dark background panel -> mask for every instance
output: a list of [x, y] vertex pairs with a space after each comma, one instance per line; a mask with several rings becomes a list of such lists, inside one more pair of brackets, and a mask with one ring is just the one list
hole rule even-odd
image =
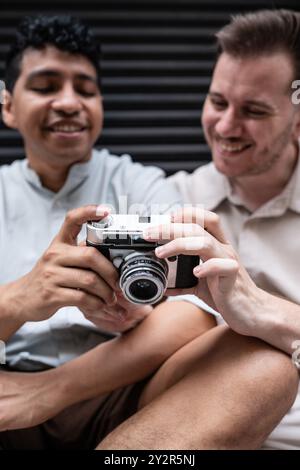
[[[35, 13], [70, 13], [80, 17], [90, 25], [102, 46], [103, 54], [102, 61], [103, 77], [102, 92], [104, 100], [105, 118], [103, 133], [97, 143], [98, 147], [106, 147], [117, 154], [130, 153], [135, 160], [148, 164], [157, 164], [170, 173], [182, 169], [192, 170], [202, 163], [211, 159], [200, 125], [201, 108], [208, 88], [214, 61], [215, 48], [213, 34], [227, 22], [232, 14], [264, 8], [291, 8], [299, 11], [299, 0], [275, 1], [265, 1], [167, 0], [94, 0], [83, 1], [53, 0], [49, 2], [20, 2], [12, 1], [1, 1], [0, 12], [0, 80], [4, 75], [4, 59], [18, 22], [25, 15]], [[16, 131], [6, 128], [1, 120], [0, 125], [0, 164], [11, 162], [15, 159], [24, 157], [21, 137]]]

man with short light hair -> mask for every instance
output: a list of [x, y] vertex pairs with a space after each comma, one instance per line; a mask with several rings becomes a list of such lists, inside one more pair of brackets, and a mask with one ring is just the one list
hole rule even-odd
[[[218, 54], [208, 95], [205, 101], [202, 117], [204, 133], [212, 153], [212, 163], [200, 167], [191, 175], [181, 171], [171, 178], [186, 202], [194, 204], [202, 203], [206, 209], [204, 230], [196, 221], [197, 211], [193, 214], [183, 212], [196, 223], [191, 238], [174, 240], [156, 254], [162, 258], [179, 254], [198, 254], [204, 262], [194, 273], [200, 280], [193, 292], [221, 314], [223, 318], [217, 323], [227, 323], [241, 338], [250, 337], [258, 338], [288, 354], [295, 364], [295, 374], [299, 367], [300, 311], [299, 233], [300, 229], [300, 166], [299, 161], [300, 107], [292, 101], [293, 81], [300, 78], [300, 13], [286, 10], [265, 10], [254, 13], [239, 15], [217, 33]], [[271, 449], [300, 449], [300, 397], [299, 392], [293, 406], [261, 446]], [[124, 436], [129, 435], [131, 442], [149, 428], [160, 422], [154, 403], [127, 422], [122, 431], [117, 430], [102, 443], [102, 449], [128, 442]], [[204, 371], [199, 384], [199, 402], [192, 405], [200, 411], [194, 424], [194, 436], [196, 441], [198, 426], [210, 436], [210, 426], [214, 421], [213, 398], [204, 401], [211, 414], [203, 424], [201, 402], [206, 384], [206, 375]], [[255, 426], [266, 424], [273, 416], [266, 407]], [[166, 410], [172, 406], [167, 399], [168, 394], [157, 399]], [[233, 418], [240, 405], [238, 401], [228, 414]], [[249, 370], [249, 394], [253, 389], [253, 381]], [[215, 372], [215, 382], [219, 383], [220, 377], [216, 367]], [[253, 431], [253, 423], [249, 423], [249, 437]], [[173, 222], [180, 222], [182, 218], [178, 217]], [[204, 335], [199, 341], [200, 345], [205, 339]], [[224, 397], [220, 391], [220, 404]], [[265, 385], [267, 390], [269, 382], [266, 378]]]

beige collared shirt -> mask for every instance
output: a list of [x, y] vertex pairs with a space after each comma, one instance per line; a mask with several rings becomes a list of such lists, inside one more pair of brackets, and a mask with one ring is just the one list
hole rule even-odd
[[169, 178], [175, 184], [183, 197], [185, 203], [196, 204], [203, 204], [204, 208], [215, 212], [220, 216], [223, 229], [227, 237], [239, 254], [243, 264], [254, 281], [261, 288], [300, 304], [300, 165], [299, 161], [289, 182], [280, 194], [269, 201], [252, 213], [244, 207], [237, 196], [231, 194], [231, 187], [227, 178], [217, 171], [213, 163], [208, 164], [197, 169], [192, 175], [182, 171]]
[[[192, 174], [180, 172], [170, 178], [180, 191], [185, 203], [192, 204], [201, 204], [207, 209], [216, 212], [221, 218], [222, 226], [227, 237], [241, 257], [241, 261], [256, 284], [263, 289], [286, 298], [300, 305], [300, 158], [290, 180], [281, 193], [253, 212], [246, 209], [236, 196], [232, 195], [231, 189], [228, 179], [217, 171], [212, 163], [201, 167]], [[263, 444], [262, 449], [300, 450], [300, 387], [293, 406]]]

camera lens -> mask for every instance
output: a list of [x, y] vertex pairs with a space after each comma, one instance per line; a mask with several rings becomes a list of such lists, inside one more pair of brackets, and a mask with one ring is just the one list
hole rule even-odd
[[127, 256], [120, 267], [120, 286], [125, 297], [133, 303], [152, 304], [160, 300], [163, 296], [167, 286], [167, 277], [168, 267], [166, 261], [157, 259], [153, 254], [138, 253], [134, 252]]
[[151, 299], [155, 297], [156, 297], [158, 289], [155, 283], [151, 280], [139, 279], [140, 280], [133, 281], [129, 287], [129, 291], [132, 297], [138, 299], [145, 301], [146, 301], [150, 298]]

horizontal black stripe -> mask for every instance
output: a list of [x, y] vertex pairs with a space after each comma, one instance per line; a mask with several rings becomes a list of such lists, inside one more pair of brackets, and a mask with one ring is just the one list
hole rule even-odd
[[[69, 13], [82, 17], [92, 28], [103, 49], [102, 68], [103, 73], [102, 90], [105, 112], [105, 118], [103, 134], [96, 145], [108, 147], [113, 153], [131, 153], [133, 158], [146, 164], [157, 164], [169, 173], [181, 169], [191, 171], [200, 164], [210, 160], [210, 153], [204, 139], [200, 124], [201, 109], [209, 86], [215, 56], [214, 33], [227, 22], [231, 14], [262, 8], [284, 7], [299, 10], [298, 0], [279, 1], [275, 0], [249, 0], [245, 2], [237, 0], [87, 0], [83, 3], [78, 0], [51, 0], [51, 2], [2, 0], [0, 19], [0, 79], [4, 77], [5, 56], [19, 20], [25, 15], [37, 12], [44, 13]], [[16, 131], [8, 129], [0, 122], [0, 165], [24, 157], [21, 137]]]

